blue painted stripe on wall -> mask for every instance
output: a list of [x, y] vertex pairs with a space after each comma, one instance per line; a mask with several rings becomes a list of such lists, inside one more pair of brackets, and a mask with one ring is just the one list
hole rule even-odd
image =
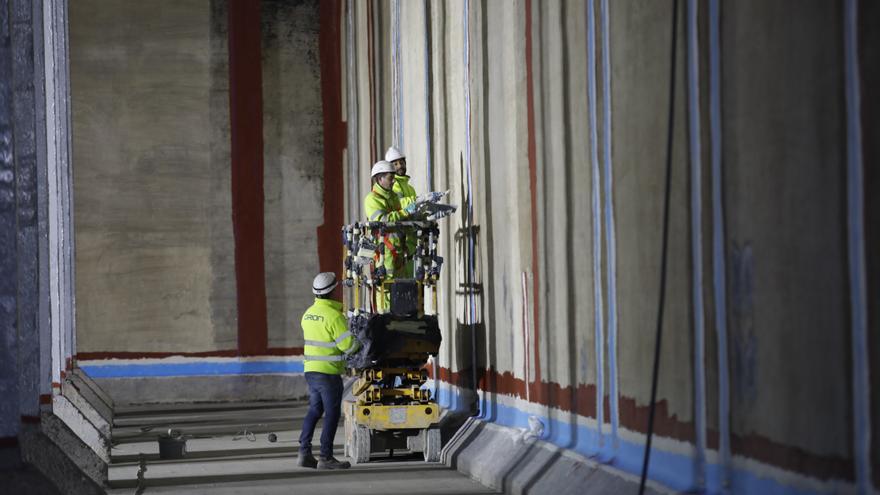
[[601, 235], [601, 202], [600, 171], [598, 153], [598, 139], [596, 101], [596, 85], [595, 20], [593, 0], [589, 0], [586, 5], [587, 21], [587, 57], [588, 87], [589, 139], [591, 151], [592, 185], [592, 252], [594, 307], [594, 336], [596, 379], [596, 407], [599, 430], [595, 445], [596, 450], [600, 450], [604, 447], [602, 428], [604, 421], [604, 369], [604, 335], [602, 274]]
[[873, 492], [871, 477], [871, 391], [868, 349], [868, 315], [864, 226], [864, 196], [860, 86], [860, 75], [858, 55], [858, 0], [846, 0], [844, 8], [845, 86], [847, 148], [848, 249], [850, 284], [853, 416], [853, 453], [856, 470], [856, 477], [860, 494]]
[[[694, 489], [695, 464], [692, 456], [669, 452], [652, 447], [649, 478], [677, 491], [689, 491]], [[593, 428], [535, 414], [545, 425], [544, 430], [556, 432], [553, 437], [541, 439], [558, 446], [564, 446], [586, 457], [594, 458], [595, 446], [598, 440], [598, 432]], [[730, 473], [730, 484], [725, 493], [761, 494], [766, 495], [815, 495], [822, 492], [807, 490], [783, 484], [773, 479], [762, 477], [743, 469], [732, 469]], [[622, 471], [636, 475], [641, 473], [645, 445], [621, 438], [616, 456], [605, 463]], [[513, 407], [500, 404], [496, 401], [490, 406], [498, 410], [494, 424], [512, 428], [528, 428], [528, 418], [533, 415]], [[705, 469], [706, 477], [706, 493], [721, 493], [721, 465], [707, 462]], [[440, 389], [439, 404], [453, 410], [462, 402], [454, 388], [445, 383]], [[487, 409], [490, 405], [482, 401], [481, 410]]]
[[694, 334], [694, 346], [693, 350], [696, 447], [696, 473], [695, 484], [699, 489], [704, 486], [705, 453], [707, 443], [706, 430], [705, 367], [705, 339], [703, 298], [702, 173], [701, 127], [698, 22], [698, 0], [689, 0], [687, 6], [687, 65], [688, 87], [689, 135], [691, 176], [690, 186], [691, 224], [692, 295]]
[[607, 271], [608, 313], [607, 317], [608, 333], [607, 352], [608, 356], [610, 416], [612, 450], [617, 448], [619, 417], [617, 346], [617, 299], [616, 276], [616, 230], [614, 218], [612, 151], [611, 104], [611, 87], [609, 9], [608, 0], [601, 0], [600, 7], [602, 38], [603, 105], [603, 118], [604, 166], [605, 180], [604, 184], [606, 252]]
[[209, 362], [175, 363], [125, 364], [109, 365], [91, 365], [81, 366], [82, 370], [92, 378], [126, 378], [149, 377], [192, 376], [235, 375], [245, 374], [304, 373], [303, 361], [261, 361], [259, 362]]
[[730, 415], [729, 394], [728, 340], [727, 327], [724, 222], [722, 190], [722, 155], [720, 77], [720, 23], [719, 0], [710, 0], [709, 5], [710, 31], [709, 39], [710, 49], [710, 133], [712, 181], [713, 271], [715, 324], [717, 341], [719, 452], [721, 460], [721, 485], [725, 485], [731, 456], [729, 419]]

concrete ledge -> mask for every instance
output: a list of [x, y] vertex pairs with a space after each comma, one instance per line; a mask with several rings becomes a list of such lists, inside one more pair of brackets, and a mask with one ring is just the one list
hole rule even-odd
[[31, 466], [22, 466], [15, 469], [0, 469], [0, 493], [19, 494], [30, 494], [53, 495], [60, 494], [56, 486], [46, 477]]
[[[552, 493], [556, 495], [570, 495], [621, 493], [638, 493], [639, 478], [602, 464], [597, 463], [574, 452], [549, 443], [531, 438], [521, 430], [501, 426], [470, 417], [453, 437], [444, 445], [442, 462], [488, 487], [512, 494], [531, 493]], [[645, 492], [654, 495], [673, 492], [650, 481]]]
[[270, 401], [296, 399], [308, 396], [308, 389], [303, 374], [261, 374], [255, 375], [186, 376], [156, 377], [97, 378], [93, 381], [110, 397], [115, 405], [207, 402], [230, 401]]
[[24, 429], [20, 433], [22, 459], [26, 465], [33, 467], [63, 493], [73, 493], [87, 495], [106, 493], [102, 485], [107, 478], [107, 464], [75, 435], [61, 420], [49, 413], [42, 415], [40, 426]]

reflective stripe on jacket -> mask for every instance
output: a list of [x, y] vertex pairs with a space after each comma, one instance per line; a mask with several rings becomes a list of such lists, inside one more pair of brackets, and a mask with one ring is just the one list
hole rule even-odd
[[413, 186], [409, 182], [411, 177], [403, 175], [395, 175], [395, 180], [392, 189], [398, 196], [401, 207], [404, 208], [416, 201], [417, 193]]
[[314, 303], [304, 314], [301, 321], [304, 338], [304, 371], [338, 375], [344, 372], [346, 355], [357, 350], [359, 343], [347, 329], [347, 323], [342, 311], [342, 303], [334, 300], [316, 298]]
[[[364, 209], [368, 221], [394, 222], [407, 219], [408, 215], [401, 209], [399, 200], [395, 192], [383, 189], [379, 184], [374, 184], [372, 191], [364, 198]], [[386, 247], [385, 252], [385, 267], [389, 277], [394, 277], [397, 271], [402, 270], [405, 259], [406, 246], [401, 241], [401, 233], [385, 234], [383, 241]]]
[[396, 193], [392, 191], [388, 191], [382, 188], [379, 184], [375, 184], [364, 200], [364, 209], [368, 222], [394, 222], [405, 219], [407, 215], [402, 209], [400, 202]]

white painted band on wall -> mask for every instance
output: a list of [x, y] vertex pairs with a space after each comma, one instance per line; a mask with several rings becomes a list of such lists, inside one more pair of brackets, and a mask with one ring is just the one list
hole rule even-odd
[[858, 12], [857, 0], [845, 0], [844, 12], [845, 86], [847, 130], [847, 189], [848, 211], [848, 250], [850, 281], [852, 340], [853, 434], [853, 453], [856, 471], [856, 481], [860, 493], [871, 493], [871, 462], [870, 387], [867, 324], [866, 276], [865, 271], [864, 199], [861, 113], [858, 50]]
[[609, 9], [608, 0], [600, 0], [600, 10], [602, 37], [603, 110], [604, 169], [605, 221], [608, 305], [608, 340], [607, 345], [609, 376], [609, 390], [611, 434], [612, 447], [615, 451], [618, 447], [619, 409], [617, 351], [617, 299], [616, 276], [616, 234], [613, 195], [613, 175], [611, 133], [611, 87]]
[[361, 218], [360, 211], [360, 194], [358, 166], [358, 154], [359, 149], [358, 134], [359, 108], [357, 98], [357, 91], [358, 81], [356, 71], [354, 24], [356, 0], [348, 0], [346, 4], [346, 21], [347, 25], [346, 42], [347, 68], [347, 112], [346, 119], [348, 135], [348, 155], [349, 169], [348, 178], [349, 220]]
[[401, 0], [394, 0], [394, 5], [396, 22], [395, 33], [396, 58], [395, 69], [395, 75], [397, 91], [397, 111], [398, 133], [396, 137], [397, 145], [399, 149], [405, 152], [404, 135], [404, 110], [402, 80], [402, 62], [401, 35]]
[[593, 275], [595, 348], [596, 364], [596, 415], [598, 427], [597, 450], [601, 450], [604, 444], [603, 432], [604, 414], [604, 372], [603, 301], [601, 277], [602, 258], [601, 253], [601, 201], [597, 127], [596, 102], [596, 70], [594, 0], [589, 0], [586, 5], [587, 15], [587, 61], [588, 83], [588, 110], [589, 118], [592, 178]]
[[722, 490], [729, 486], [729, 478], [731, 457], [729, 417], [730, 413], [729, 396], [729, 378], [726, 297], [726, 275], [721, 157], [722, 142], [721, 135], [720, 70], [720, 29], [719, 0], [709, 0], [710, 88], [710, 134], [712, 181], [714, 307], [717, 347], [718, 403], [719, 433], [720, 481]]
[[393, 145], [404, 152], [402, 138], [402, 114], [400, 68], [400, 46], [399, 42], [400, 26], [400, 0], [392, 0], [391, 5], [391, 71], [392, 93], [392, 137]]
[[424, 28], [424, 90], [425, 136], [426, 182], [425, 191], [430, 191], [434, 190], [433, 182], [432, 149], [431, 118], [430, 106], [431, 101], [430, 88], [430, 79], [431, 75], [430, 66], [430, 45], [429, 28], [430, 24], [428, 0], [423, 0], [423, 6]]
[[700, 101], [699, 74], [699, 47], [697, 17], [698, 13], [698, 0], [688, 0], [687, 17], [687, 58], [690, 161], [691, 169], [691, 246], [692, 268], [692, 293], [694, 336], [694, 395], [696, 442], [696, 455], [695, 484], [698, 489], [704, 488], [706, 476], [706, 411], [705, 388], [705, 339], [703, 293], [702, 226], [702, 202]]

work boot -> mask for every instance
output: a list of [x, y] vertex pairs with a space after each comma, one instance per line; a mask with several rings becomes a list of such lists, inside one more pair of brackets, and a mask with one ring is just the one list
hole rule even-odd
[[297, 464], [300, 467], [310, 468], [314, 469], [318, 466], [318, 462], [312, 454], [311, 452], [300, 452], [298, 457]]
[[332, 456], [326, 457], [321, 456], [317, 464], [317, 469], [347, 469], [351, 466], [349, 462], [345, 461], [343, 462], [339, 461]]

